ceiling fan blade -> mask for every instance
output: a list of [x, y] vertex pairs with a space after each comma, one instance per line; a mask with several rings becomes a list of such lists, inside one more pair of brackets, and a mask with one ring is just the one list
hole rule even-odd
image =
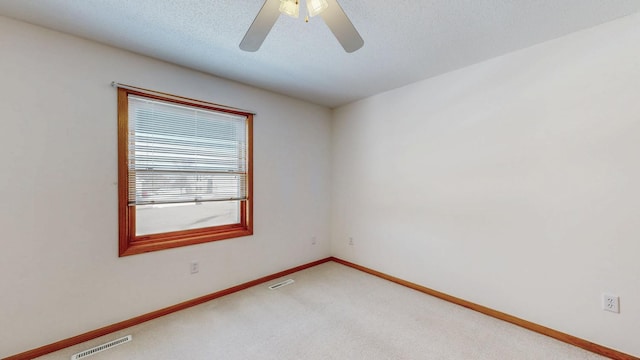
[[364, 45], [364, 41], [337, 1], [338, 0], [327, 0], [329, 5], [326, 10], [320, 14], [327, 25], [345, 50], [346, 52], [350, 53], [359, 49]]
[[280, 0], [266, 0], [244, 37], [239, 46], [244, 51], [254, 52], [258, 50], [278, 18], [280, 14], [279, 10]]

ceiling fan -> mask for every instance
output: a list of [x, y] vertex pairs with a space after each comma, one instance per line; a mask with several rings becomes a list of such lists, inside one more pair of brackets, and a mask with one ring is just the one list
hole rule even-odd
[[[306, 21], [308, 21], [308, 17], [312, 17], [319, 14], [333, 33], [346, 52], [350, 53], [359, 49], [364, 45], [364, 41], [341, 7], [336, 0], [306, 0], [306, 3], [308, 15]], [[254, 52], [258, 50], [281, 13], [297, 18], [299, 16], [300, 0], [266, 0], [260, 11], [249, 28], [239, 46], [244, 51]]]

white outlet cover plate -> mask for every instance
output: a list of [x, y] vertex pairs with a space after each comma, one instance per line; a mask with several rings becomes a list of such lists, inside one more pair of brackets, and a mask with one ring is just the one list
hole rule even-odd
[[619, 296], [610, 294], [603, 294], [602, 299], [602, 304], [603, 310], [618, 313], [620, 312], [619, 303]]

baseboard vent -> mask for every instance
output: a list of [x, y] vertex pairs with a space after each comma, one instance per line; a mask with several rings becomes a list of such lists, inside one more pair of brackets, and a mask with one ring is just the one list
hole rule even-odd
[[269, 289], [274, 290], [287, 285], [294, 283], [294, 280], [292, 279], [288, 279], [270, 286], [269, 285]]
[[95, 347], [81, 352], [73, 355], [70, 360], [77, 360], [82, 359], [100, 352], [104, 351], [132, 340], [132, 335], [128, 335], [128, 336], [114, 340], [104, 344]]

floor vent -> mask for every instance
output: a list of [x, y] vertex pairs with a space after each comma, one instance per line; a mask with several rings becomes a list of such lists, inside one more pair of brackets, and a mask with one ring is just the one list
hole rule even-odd
[[294, 280], [292, 279], [287, 279], [287, 280], [277, 283], [273, 285], [269, 286], [269, 289], [274, 290], [287, 285], [294, 283]]
[[104, 351], [132, 340], [132, 335], [128, 335], [128, 336], [118, 339], [109, 342], [95, 347], [81, 352], [76, 354], [71, 357], [71, 360], [77, 360], [82, 359], [100, 352]]

